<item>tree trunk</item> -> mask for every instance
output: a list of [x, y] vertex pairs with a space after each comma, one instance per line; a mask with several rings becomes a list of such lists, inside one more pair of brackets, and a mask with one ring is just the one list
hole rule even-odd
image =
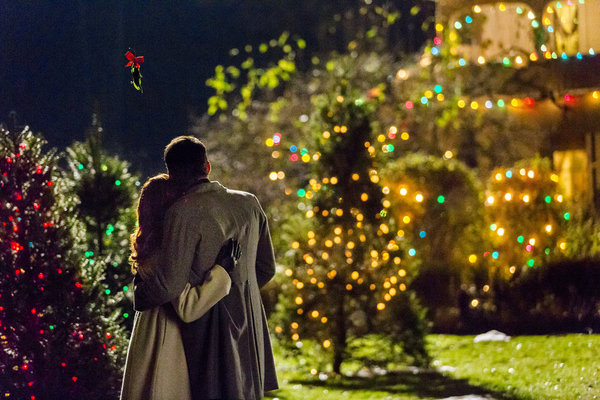
[[344, 359], [346, 347], [347, 332], [346, 331], [346, 318], [344, 305], [345, 297], [344, 287], [339, 289], [337, 298], [338, 302], [336, 312], [336, 321], [335, 328], [334, 349], [333, 372], [340, 375], [341, 365]]

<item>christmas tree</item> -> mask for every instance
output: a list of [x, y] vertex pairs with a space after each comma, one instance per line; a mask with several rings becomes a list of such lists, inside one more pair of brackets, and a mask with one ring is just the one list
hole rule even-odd
[[0, 133], [0, 254], [0, 339], [2, 346], [0, 353], [0, 390], [4, 398], [40, 400], [49, 399], [100, 399], [113, 398], [118, 394], [120, 373], [125, 347], [123, 331], [107, 313], [103, 304], [95, 295], [103, 286], [94, 280], [100, 275], [92, 270], [79, 273], [84, 251], [78, 246], [78, 235], [83, 229], [74, 218], [74, 201], [67, 191], [57, 165], [58, 159], [56, 152], [43, 150], [45, 141], [26, 127], [22, 131], [2, 129]]
[[401, 240], [397, 235], [394, 219], [389, 214], [390, 201], [385, 198], [390, 188], [380, 185], [379, 162], [393, 150], [393, 145], [379, 145], [375, 112], [379, 101], [379, 89], [368, 90], [355, 84], [362, 64], [351, 57], [339, 57], [329, 69], [327, 83], [331, 85], [313, 98], [314, 109], [306, 121], [314, 136], [311, 142], [301, 149], [294, 145], [290, 147], [289, 159], [293, 162], [313, 162], [313, 171], [306, 186], [296, 192], [300, 199], [299, 209], [305, 210], [305, 217], [311, 220], [311, 230], [291, 243], [291, 256], [294, 267], [284, 271], [292, 280], [292, 296], [296, 311], [280, 330], [288, 333], [293, 341], [298, 342], [303, 339], [317, 339], [324, 348], [333, 352], [333, 371], [339, 374], [342, 362], [348, 357], [348, 346], [352, 339], [375, 333], [388, 335], [394, 339], [391, 343], [401, 344], [404, 355], [410, 354], [414, 363], [426, 363], [427, 357], [422, 340], [425, 328], [413, 297], [407, 293], [409, 276], [401, 264], [404, 255]]
[[129, 235], [133, 230], [135, 222], [135, 204], [140, 183], [138, 177], [130, 172], [129, 163], [121, 160], [117, 157], [108, 155], [102, 144], [103, 129], [98, 114], [93, 114], [92, 125], [88, 131], [84, 142], [76, 142], [67, 149], [67, 161], [70, 173], [68, 175], [70, 187], [78, 200], [77, 208], [78, 218], [85, 224], [85, 255], [89, 265], [99, 264], [92, 267], [104, 270], [104, 282], [107, 286], [103, 295], [114, 310], [122, 310], [123, 322], [130, 329], [133, 323], [131, 301], [126, 295], [133, 280], [128, 259]]

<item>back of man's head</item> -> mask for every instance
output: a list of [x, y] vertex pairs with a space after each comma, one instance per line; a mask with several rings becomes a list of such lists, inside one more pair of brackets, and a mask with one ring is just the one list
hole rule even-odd
[[206, 147], [200, 140], [192, 136], [180, 136], [173, 139], [166, 147], [164, 151], [164, 161], [167, 167], [170, 177], [177, 181], [190, 180], [207, 176], [209, 172], [207, 162]]

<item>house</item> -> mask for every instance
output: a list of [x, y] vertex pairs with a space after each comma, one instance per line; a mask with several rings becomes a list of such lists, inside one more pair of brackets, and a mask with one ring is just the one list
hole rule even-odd
[[506, 103], [508, 112], [533, 121], [548, 130], [553, 152], [554, 167], [558, 172], [566, 197], [581, 202], [591, 202], [600, 211], [600, 55], [595, 53], [600, 51], [600, 0], [572, 0], [547, 2], [543, 0], [507, 1], [437, 0], [436, 17], [436, 30], [439, 37], [443, 37], [457, 61], [457, 68], [487, 68], [491, 66], [502, 66], [507, 77], [506, 82], [492, 100], [502, 99], [502, 104]]

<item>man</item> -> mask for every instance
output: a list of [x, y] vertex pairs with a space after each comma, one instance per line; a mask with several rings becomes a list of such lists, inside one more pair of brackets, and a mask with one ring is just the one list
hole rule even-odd
[[179, 295], [189, 281], [194, 286], [202, 283], [222, 244], [231, 237], [239, 241], [242, 254], [231, 275], [232, 285], [230, 293], [201, 318], [189, 324], [182, 324], [182, 333], [190, 377], [193, 400], [218, 399], [236, 399], [251, 400], [263, 398], [264, 392], [278, 388], [267, 323], [259, 289], [274, 276], [275, 268], [273, 250], [266, 217], [256, 197], [250, 193], [230, 190], [209, 179], [210, 166], [203, 143], [194, 137], [181, 136], [172, 140], [165, 149], [164, 158], [170, 177], [186, 194], [171, 207], [166, 214], [163, 244], [163, 265], [150, 280], [135, 283], [135, 309], [141, 311], [166, 303]]

